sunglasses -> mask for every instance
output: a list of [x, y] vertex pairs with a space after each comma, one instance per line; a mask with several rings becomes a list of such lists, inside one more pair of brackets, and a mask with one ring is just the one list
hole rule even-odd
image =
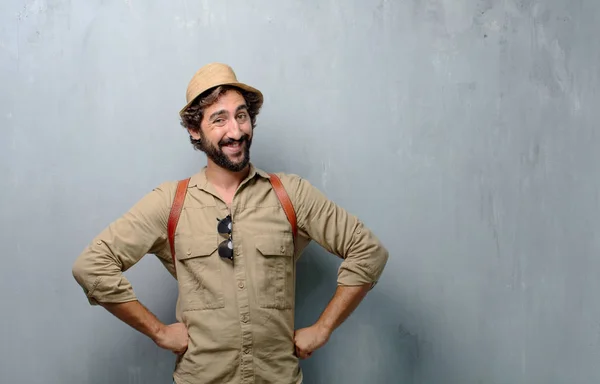
[[228, 236], [227, 239], [220, 243], [218, 247], [218, 253], [220, 257], [229, 259], [233, 261], [233, 245], [231, 233], [232, 233], [232, 224], [231, 215], [228, 216], [220, 220], [217, 218], [218, 222], [217, 229], [219, 234]]

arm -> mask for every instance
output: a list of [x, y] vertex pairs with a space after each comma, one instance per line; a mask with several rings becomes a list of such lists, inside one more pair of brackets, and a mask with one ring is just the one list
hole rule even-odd
[[178, 354], [184, 353], [187, 349], [188, 337], [187, 329], [183, 324], [179, 323], [172, 324], [168, 326], [159, 321], [153, 313], [152, 313], [138, 301], [134, 300], [129, 302], [121, 303], [102, 303], [101, 305], [116, 317], [138, 331], [152, 339], [159, 347], [172, 351]]
[[344, 322], [378, 281], [388, 260], [389, 253], [376, 236], [356, 217], [326, 198], [320, 191], [301, 178], [291, 180], [300, 234], [314, 240], [329, 252], [343, 259], [338, 272], [338, 286], [334, 295], [316, 323], [312, 326], [295, 332], [298, 357], [308, 357], [312, 352], [326, 343], [332, 332]]
[[325, 331], [330, 334], [342, 324], [358, 306], [370, 289], [370, 285], [351, 286], [338, 286], [333, 297], [321, 315], [316, 324]]
[[338, 286], [333, 297], [323, 312], [318, 320], [313, 326], [297, 330], [294, 337], [296, 346], [296, 352], [299, 357], [304, 359], [311, 356], [312, 352], [321, 347], [328, 341], [330, 336], [336, 328], [340, 326], [358, 306], [370, 289], [370, 284], [355, 286]]
[[131, 285], [122, 273], [137, 263], [146, 253], [157, 254], [172, 273], [173, 269], [165, 230], [173, 194], [170, 187], [163, 185], [146, 195], [125, 214], [113, 222], [94, 239], [79, 256], [72, 267], [72, 273], [77, 282], [81, 286], [91, 305], [100, 305], [124, 322], [154, 340], [159, 346], [178, 352], [183, 349], [181, 331], [178, 327], [165, 326], [137, 300]]

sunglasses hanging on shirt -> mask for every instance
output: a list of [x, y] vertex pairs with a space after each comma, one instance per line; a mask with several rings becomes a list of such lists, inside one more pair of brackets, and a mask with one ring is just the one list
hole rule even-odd
[[228, 236], [225, 240], [219, 244], [218, 249], [219, 256], [233, 261], [233, 253], [232, 230], [232, 224], [231, 215], [228, 216], [220, 220], [217, 218], [218, 222], [217, 229], [219, 234]]

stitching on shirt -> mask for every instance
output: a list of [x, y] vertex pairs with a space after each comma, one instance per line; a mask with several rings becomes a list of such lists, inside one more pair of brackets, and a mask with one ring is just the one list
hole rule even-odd
[[92, 296], [100, 282], [100, 280], [103, 278], [100, 276], [98, 276], [95, 280], [90, 290], [87, 295], [88, 298], [92, 298]]
[[268, 205], [245, 205], [242, 204], [238, 205], [239, 210], [240, 209], [257, 208], [273, 208], [282, 207], [278, 204]]
[[207, 311], [222, 310], [225, 308], [224, 305], [224, 299], [218, 299], [216, 304], [213, 304], [216, 306], [209, 306], [201, 308], [182, 309], [182, 313], [193, 312], [198, 312], [202, 311], [203, 312]]

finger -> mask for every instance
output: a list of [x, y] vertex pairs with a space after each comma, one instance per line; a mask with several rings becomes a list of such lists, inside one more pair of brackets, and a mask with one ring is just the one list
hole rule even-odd
[[299, 348], [297, 348], [297, 354], [299, 358], [304, 359], [308, 358], [310, 356], [311, 352], [306, 351]]
[[184, 347], [184, 348], [173, 351], [175, 354], [180, 355], [184, 354], [187, 350], [187, 347]]

